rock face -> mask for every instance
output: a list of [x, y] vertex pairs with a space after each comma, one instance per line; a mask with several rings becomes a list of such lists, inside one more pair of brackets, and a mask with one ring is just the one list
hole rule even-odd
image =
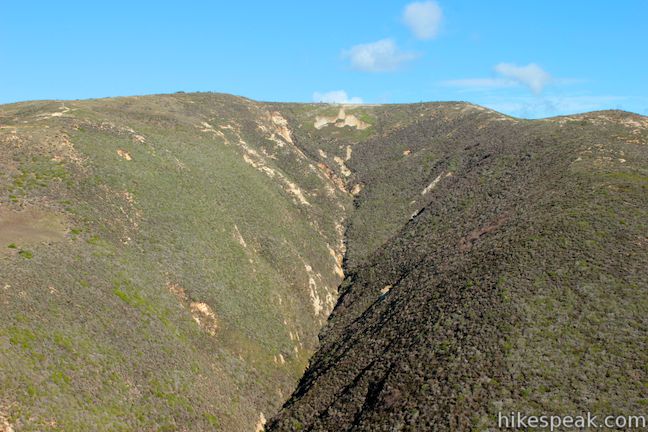
[[10, 430], [227, 430], [482, 430], [496, 427], [497, 412], [570, 413], [585, 411], [619, 414], [641, 412], [643, 387], [632, 383], [648, 381], [648, 324], [645, 319], [648, 259], [647, 216], [648, 122], [645, 117], [615, 111], [536, 121], [517, 120], [465, 103], [335, 107], [320, 105], [259, 103], [234, 96], [201, 93], [65, 102], [32, 102], [0, 106], [0, 327], [0, 427]]

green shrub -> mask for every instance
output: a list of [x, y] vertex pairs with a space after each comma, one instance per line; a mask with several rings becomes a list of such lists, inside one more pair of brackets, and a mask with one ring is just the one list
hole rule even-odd
[[31, 251], [25, 250], [20, 250], [18, 253], [19, 255], [23, 257], [23, 258], [30, 259], [33, 257], [33, 253]]

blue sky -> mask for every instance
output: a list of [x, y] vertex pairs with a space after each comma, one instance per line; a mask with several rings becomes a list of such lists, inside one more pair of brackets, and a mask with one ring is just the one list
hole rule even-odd
[[521, 117], [540, 117], [600, 109], [618, 108], [648, 115], [648, 1], [470, 1], [458, 0], [410, 2], [340, 1], [315, 2], [219, 1], [49, 1], [0, 0], [0, 103], [39, 99], [73, 99], [186, 91], [211, 91], [232, 93], [260, 100], [305, 102], [319, 100], [338, 102], [397, 103], [427, 101], [466, 100]]

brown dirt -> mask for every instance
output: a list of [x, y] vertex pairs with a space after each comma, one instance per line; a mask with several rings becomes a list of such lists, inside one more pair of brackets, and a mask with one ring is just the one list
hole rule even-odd
[[13, 243], [20, 247], [21, 246], [44, 242], [59, 241], [65, 238], [66, 230], [67, 232], [65, 219], [62, 215], [49, 211], [32, 208], [19, 211], [12, 210], [7, 208], [0, 208], [0, 251], [7, 251], [7, 245]]

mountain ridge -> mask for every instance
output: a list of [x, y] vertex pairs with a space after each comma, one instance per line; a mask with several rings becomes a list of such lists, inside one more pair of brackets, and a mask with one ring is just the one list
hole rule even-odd
[[[575, 276], [588, 280], [590, 305], [601, 308], [601, 276], [620, 291], [612, 299], [619, 317], [606, 322], [614, 331], [600, 333], [605, 340], [623, 333], [635, 309], [617, 310], [645, 288], [641, 214], [645, 214], [646, 117], [613, 110], [535, 120], [515, 119], [475, 105], [457, 102], [373, 106], [273, 103], [214, 93], [178, 93], [174, 94], [73, 101], [27, 102], [0, 106], [0, 142], [6, 151], [0, 181], [0, 208], [12, 215], [10, 229], [0, 233], [3, 242], [2, 305], [9, 319], [0, 330], [2, 370], [13, 364], [18, 373], [1, 375], [0, 415], [18, 431], [64, 428], [236, 430], [256, 430], [279, 409], [310, 362], [300, 385], [269, 425], [270, 430], [385, 429], [400, 427], [478, 428], [489, 423], [496, 407], [563, 408], [545, 404], [534, 386], [521, 396], [510, 389], [529, 373], [514, 359], [529, 356], [512, 335], [533, 330], [533, 346], [556, 364], [572, 357], [548, 342], [545, 327], [551, 322], [538, 305], [552, 304], [561, 320], [576, 312], [558, 306], [554, 290], [582, 293]], [[614, 407], [626, 409], [641, 402], [629, 389], [611, 386], [601, 392]], [[526, 271], [538, 266], [524, 256], [560, 262], [575, 250], [579, 255], [574, 268], [548, 268], [529, 279]], [[637, 264], [624, 266], [614, 253], [609, 270], [601, 270], [601, 254], [629, 247]], [[634, 350], [613, 358], [587, 357], [594, 367], [608, 361], [617, 375]], [[456, 354], [477, 347], [499, 359], [497, 368], [486, 367], [481, 358]], [[445, 379], [457, 379], [473, 393], [457, 396], [441, 386]], [[553, 394], [567, 406], [590, 407], [586, 402], [569, 400], [559, 384]], [[464, 378], [455, 356], [485, 373]], [[29, 226], [17, 229], [15, 214], [30, 209]], [[579, 328], [585, 338], [601, 329], [581, 318]], [[391, 346], [384, 352], [389, 368], [376, 360], [376, 347]], [[437, 364], [442, 372], [434, 382], [427, 367]], [[510, 321], [491, 311], [516, 310]], [[604, 209], [616, 205], [625, 224]], [[531, 383], [553, 382], [553, 377], [540, 374]], [[530, 311], [540, 325], [526, 320], [519, 310]], [[616, 241], [613, 232], [631, 240], [631, 247]], [[635, 327], [642, 341], [645, 323], [639, 318]], [[564, 192], [573, 181], [582, 196]], [[502, 255], [500, 243], [509, 244], [510, 255]], [[611, 396], [613, 390], [625, 394], [626, 402]], [[415, 363], [399, 359], [409, 350]], [[359, 374], [352, 362], [367, 362]], [[488, 317], [478, 329], [473, 323], [480, 317]], [[558, 220], [564, 231], [550, 228]], [[525, 217], [537, 228], [524, 227]], [[443, 402], [430, 404], [430, 394]], [[79, 318], [92, 330], [78, 327]], [[82, 310], [94, 301], [92, 313]]]

